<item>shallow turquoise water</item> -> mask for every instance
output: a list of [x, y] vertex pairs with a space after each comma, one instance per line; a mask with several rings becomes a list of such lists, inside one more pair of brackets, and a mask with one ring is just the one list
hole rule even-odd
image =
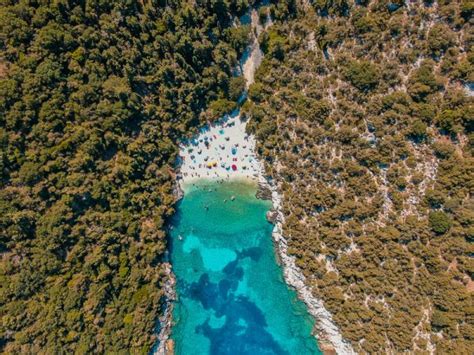
[[[266, 221], [265, 213], [271, 206], [270, 202], [255, 199], [256, 185], [239, 182], [229, 182], [221, 184], [214, 182], [204, 182], [187, 190], [174, 218], [171, 236], [171, 260], [177, 279], [177, 290], [178, 296], [173, 315], [175, 323], [172, 332], [176, 354], [321, 354], [311, 333], [313, 323], [302, 302], [298, 300], [294, 291], [289, 289], [284, 282], [281, 268], [277, 265], [271, 238], [272, 225]], [[236, 197], [235, 201], [230, 201], [232, 194]]]

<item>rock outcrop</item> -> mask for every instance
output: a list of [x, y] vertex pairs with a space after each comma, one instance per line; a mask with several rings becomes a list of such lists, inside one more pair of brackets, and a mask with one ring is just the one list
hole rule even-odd
[[155, 347], [152, 351], [152, 354], [157, 355], [174, 355], [174, 342], [169, 338], [171, 331], [173, 321], [172, 317], [174, 302], [176, 299], [176, 293], [175, 289], [176, 281], [171, 268], [171, 264], [165, 262], [166, 272], [168, 278], [164, 286], [164, 310], [163, 314], [159, 319], [159, 332], [157, 336], [157, 341]]

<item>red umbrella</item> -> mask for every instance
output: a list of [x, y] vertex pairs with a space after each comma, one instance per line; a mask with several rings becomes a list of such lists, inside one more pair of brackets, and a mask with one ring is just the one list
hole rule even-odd
[[237, 166], [235, 164], [231, 164], [233, 165], [231, 166], [233, 171], [236, 171], [237, 170]]

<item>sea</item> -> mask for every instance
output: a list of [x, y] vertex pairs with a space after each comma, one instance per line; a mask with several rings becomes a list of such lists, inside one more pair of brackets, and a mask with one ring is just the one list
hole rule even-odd
[[267, 221], [266, 214], [272, 202], [256, 198], [257, 184], [247, 180], [220, 181], [203, 179], [187, 186], [172, 221], [170, 246], [172, 267], [177, 280], [176, 289], [178, 298], [174, 306], [172, 336], [176, 355], [206, 354], [321, 354], [316, 339], [312, 334], [314, 321], [307, 311], [303, 302], [298, 299], [296, 292], [285, 284], [282, 269], [278, 263], [272, 239], [273, 225]]

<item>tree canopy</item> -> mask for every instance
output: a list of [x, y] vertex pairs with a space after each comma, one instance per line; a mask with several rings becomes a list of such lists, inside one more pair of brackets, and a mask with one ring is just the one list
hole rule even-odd
[[235, 19], [244, 13], [249, 5], [246, 0], [214, 1], [199, 0], [194, 3], [179, 0], [113, 1], [6, 1], [0, 5], [0, 295], [0, 351], [7, 353], [124, 353], [147, 353], [155, 339], [155, 329], [169, 276], [163, 260], [166, 249], [165, 221], [173, 213], [175, 177], [173, 169], [179, 139], [189, 135], [210, 118], [202, 113], [208, 106], [228, 109], [235, 101], [242, 84], [233, 78], [232, 71], [248, 40], [248, 26], [234, 26]]

